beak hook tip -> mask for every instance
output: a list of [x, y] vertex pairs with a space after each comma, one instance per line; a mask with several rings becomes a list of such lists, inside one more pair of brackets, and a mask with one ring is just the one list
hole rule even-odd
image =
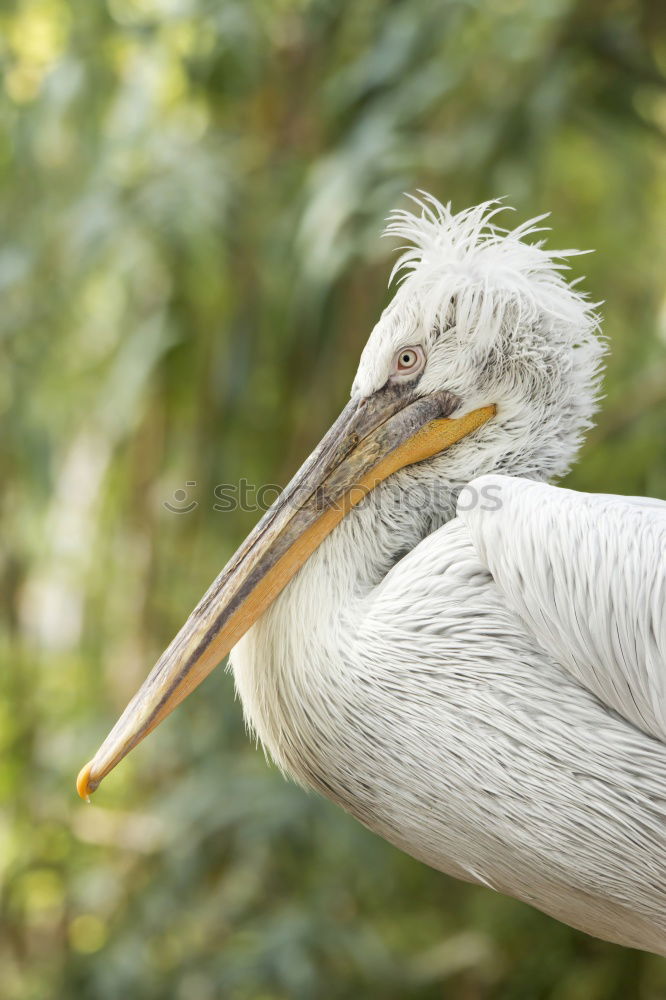
[[98, 781], [91, 780], [92, 760], [81, 769], [78, 775], [76, 783], [78, 795], [87, 802], [90, 803], [90, 795], [95, 791], [99, 784]]

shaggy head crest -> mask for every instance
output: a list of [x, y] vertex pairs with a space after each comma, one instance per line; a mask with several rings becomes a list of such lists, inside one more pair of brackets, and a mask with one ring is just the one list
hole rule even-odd
[[397, 277], [401, 286], [397, 297], [416, 297], [420, 303], [425, 321], [441, 328], [453, 325], [460, 340], [472, 336], [486, 345], [494, 340], [508, 321], [512, 327], [550, 319], [580, 333], [591, 332], [598, 327], [597, 303], [592, 303], [561, 273], [569, 269], [568, 258], [589, 251], [545, 249], [543, 240], [533, 243], [525, 242], [528, 237], [548, 229], [539, 225], [549, 214], [533, 218], [513, 229], [500, 228], [494, 221], [500, 212], [510, 210], [498, 198], [453, 214], [450, 203], [445, 205], [429, 194], [420, 191], [421, 199], [409, 195], [421, 211], [396, 210], [390, 214], [384, 235], [405, 238], [409, 243], [393, 267], [389, 283]]

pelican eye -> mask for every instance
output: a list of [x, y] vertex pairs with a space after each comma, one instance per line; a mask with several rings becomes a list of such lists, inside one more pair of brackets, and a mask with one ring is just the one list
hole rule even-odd
[[402, 348], [397, 354], [394, 359], [392, 371], [392, 377], [398, 377], [407, 376], [415, 374], [419, 372], [423, 369], [425, 362], [425, 356], [421, 347], [416, 346]]

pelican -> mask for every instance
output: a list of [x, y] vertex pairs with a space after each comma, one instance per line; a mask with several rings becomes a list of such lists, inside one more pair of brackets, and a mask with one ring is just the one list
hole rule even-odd
[[405, 242], [392, 274], [398, 289], [368, 338], [346, 407], [309, 458], [209, 589], [78, 779], [79, 793], [86, 798], [117, 763], [176, 707], [228, 653], [248, 727], [287, 776], [324, 794], [382, 837], [433, 868], [512, 896], [596, 937], [666, 956], [666, 504], [657, 500], [577, 493], [548, 484], [568, 470], [596, 409], [604, 348], [597, 308], [565, 274], [572, 251], [551, 251], [537, 238], [544, 215], [512, 229], [500, 227], [496, 201], [457, 213], [423, 192], [411, 210], [393, 212], [386, 231]]

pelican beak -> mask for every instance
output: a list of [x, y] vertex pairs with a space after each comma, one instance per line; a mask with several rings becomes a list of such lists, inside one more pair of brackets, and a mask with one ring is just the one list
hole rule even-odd
[[77, 782], [78, 793], [86, 799], [120, 760], [200, 684], [262, 614], [340, 520], [380, 482], [400, 468], [428, 459], [477, 429], [495, 413], [495, 406], [482, 407], [457, 418], [450, 416], [460, 409], [460, 400], [446, 391], [418, 397], [411, 387], [390, 382], [371, 396], [351, 401], [306, 462], [219, 575], [148, 676], [92, 760], [80, 772]]

